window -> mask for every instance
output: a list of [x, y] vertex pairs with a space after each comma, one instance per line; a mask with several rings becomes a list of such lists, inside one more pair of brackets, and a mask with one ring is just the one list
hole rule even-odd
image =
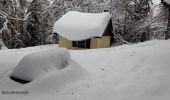
[[86, 40], [80, 41], [73, 41], [72, 44], [73, 47], [84, 48], [90, 48], [90, 39]]

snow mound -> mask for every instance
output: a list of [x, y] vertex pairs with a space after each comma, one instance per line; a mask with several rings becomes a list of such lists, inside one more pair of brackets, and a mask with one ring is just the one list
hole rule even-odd
[[105, 29], [109, 21], [111, 16], [109, 12], [99, 13], [84, 13], [75, 11], [71, 11], [67, 13], [62, 17], [55, 23], [53, 28], [53, 32], [58, 34], [70, 40], [84, 40], [89, 38], [98, 36], [100, 37], [102, 36]]
[[69, 64], [70, 56], [69, 52], [65, 49], [48, 49], [50, 50], [39, 51], [41, 52], [33, 53], [29, 54], [23, 57], [21, 61], [20, 61], [14, 70], [11, 75], [12, 78], [16, 78], [21, 80], [30, 81], [31, 81], [39, 77], [51, 72], [62, 69], [68, 66]]
[[170, 5], [170, 0], [164, 0], [162, 1]]
[[69, 63], [69, 67], [66, 68], [62, 70], [58, 70], [57, 72], [52, 72], [43, 76], [44, 77], [41, 77], [32, 82], [25, 87], [25, 90], [32, 91], [34, 91], [34, 93], [45, 93], [45, 95], [47, 91], [50, 92], [54, 92], [52, 91], [58, 92], [60, 91], [68, 85], [73, 84], [77, 81], [82, 80], [80, 79], [84, 77], [85, 74], [86, 76], [86, 71], [75, 61], [74, 60], [70, 60]]

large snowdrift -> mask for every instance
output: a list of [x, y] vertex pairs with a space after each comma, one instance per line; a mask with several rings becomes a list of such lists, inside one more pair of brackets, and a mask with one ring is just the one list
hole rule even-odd
[[53, 30], [53, 32], [58, 34], [70, 40], [84, 40], [89, 38], [98, 36], [100, 37], [102, 36], [105, 29], [109, 21], [111, 16], [109, 12], [99, 13], [84, 13], [75, 11], [71, 11], [67, 13], [57, 21], [56, 22], [54, 25]]
[[69, 84], [69, 85], [73, 85], [76, 81], [82, 80], [80, 79], [82, 78], [86, 75], [86, 71], [80, 66], [80, 64], [73, 60], [69, 60], [69, 64], [68, 67], [61, 70], [54, 71], [47, 74], [43, 75], [43, 77], [40, 77], [38, 78], [34, 81], [30, 83], [28, 84], [30, 85], [25, 86], [24, 89], [28, 91], [35, 91], [33, 92], [37, 94], [41, 93], [45, 93], [45, 94], [49, 91], [53, 91], [58, 92], [62, 90], [64, 88]]
[[14, 71], [12, 72], [11, 77], [17, 79], [15, 78], [27, 81], [31, 81], [37, 78], [53, 71], [59, 70], [64, 68], [67, 67], [68, 67], [70, 59], [70, 55], [68, 51], [65, 49], [61, 49], [57, 48], [59, 49], [51, 49], [38, 52], [26, 55], [22, 59], [16, 67]]
[[[133, 45], [125, 45], [117, 47], [111, 48], [100, 49], [82, 50], [78, 50], [70, 51], [71, 56], [74, 61], [70, 63], [70, 67], [65, 68], [62, 70], [57, 71], [57, 73], [51, 72], [35, 80], [30, 83], [22, 85], [12, 81], [8, 78], [9, 74], [13, 71], [13, 65], [17, 63], [24, 55], [29, 53], [33, 51], [36, 52], [42, 49], [38, 47], [21, 49], [19, 50], [12, 50], [0, 51], [0, 90], [17, 90], [21, 91], [24, 90], [29, 92], [29, 94], [23, 95], [24, 94], [16, 95], [8, 95], [0, 94], [0, 99], [5, 100], [22, 100], [20, 99], [29, 100], [170, 100], [170, 62], [170, 40], [164, 40], [160, 41], [154, 40], [155, 41], [150, 41]], [[87, 74], [83, 75], [81, 74], [87, 71]], [[47, 50], [49, 47], [46, 47]]]

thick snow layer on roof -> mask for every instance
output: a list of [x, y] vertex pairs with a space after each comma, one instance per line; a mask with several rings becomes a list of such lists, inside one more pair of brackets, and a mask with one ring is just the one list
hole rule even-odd
[[163, 0], [165, 3], [170, 4], [170, 0]]
[[75, 11], [71, 11], [67, 13], [57, 21], [54, 25], [53, 33], [54, 32], [55, 34], [55, 32], [64, 37], [70, 40], [84, 40], [89, 38], [98, 36], [100, 37], [102, 36], [105, 29], [109, 21], [111, 16], [109, 12], [99, 13], [84, 13]]

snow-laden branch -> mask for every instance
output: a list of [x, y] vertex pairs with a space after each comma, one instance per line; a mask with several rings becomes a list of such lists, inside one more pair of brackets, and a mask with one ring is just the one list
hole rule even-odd
[[[139, 27], [140, 29], [137, 29], [137, 30], [140, 30], [140, 31], [137, 32], [139, 33], [142, 32], [144, 29], [143, 27], [146, 27], [157, 21], [157, 20], [159, 20], [161, 17], [167, 13], [168, 9], [167, 9], [163, 12], [161, 14], [159, 14], [159, 16], [156, 17], [156, 18], [150, 21], [147, 21], [147, 23], [145, 23], [145, 25], [142, 26], [142, 27]], [[150, 22], [148, 23], [148, 22]], [[140, 29], [141, 29], [141, 30]]]
[[9, 18], [10, 19], [21, 21], [26, 21], [30, 15], [31, 13], [26, 14], [24, 17], [25, 18], [13, 17], [11, 16], [7, 13], [3, 11], [0, 11], [0, 15], [3, 15]]
[[129, 42], [124, 39], [123, 38], [120, 34], [116, 34], [115, 32], [114, 37], [116, 38], [121, 42], [127, 44], [133, 44]]
[[[6, 45], [4, 44], [3, 37], [1, 37], [2, 35], [3, 30], [7, 30], [8, 29], [7, 24], [8, 24], [8, 20], [6, 19], [7, 20], [3, 23], [3, 27], [4, 28], [0, 29], [0, 49], [7, 49]], [[2, 17], [5, 18], [5, 17], [6, 16]]]

